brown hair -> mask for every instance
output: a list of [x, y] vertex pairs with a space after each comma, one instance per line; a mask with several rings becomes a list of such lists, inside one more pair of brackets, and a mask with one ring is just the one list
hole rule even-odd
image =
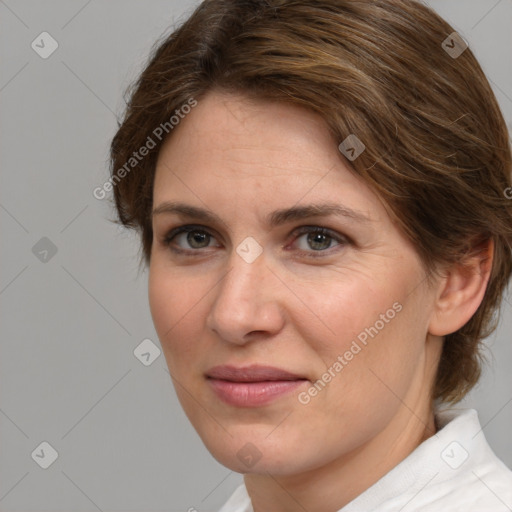
[[[148, 64], [130, 91], [125, 117], [111, 144], [111, 170], [117, 216], [122, 225], [140, 230], [145, 264], [150, 262], [152, 240], [151, 209], [156, 158], [165, 137], [155, 137], [155, 128], [165, 126], [165, 132], [171, 135], [170, 116], [193, 99], [197, 100], [213, 89], [242, 93], [253, 97], [302, 105], [320, 114], [339, 143], [354, 133], [367, 147], [351, 166], [377, 192], [415, 247], [427, 269], [462, 261], [479, 242], [491, 239], [494, 243], [494, 257], [490, 280], [482, 304], [469, 322], [458, 331], [446, 336], [432, 398], [452, 402], [459, 401], [480, 378], [481, 341], [494, 330], [501, 301], [512, 270], [512, 202], [503, 194], [510, 186], [511, 156], [507, 128], [494, 95], [483, 72], [469, 47], [458, 56], [446, 51], [455, 45], [452, 27], [426, 6], [413, 0], [205, 0], [180, 27], [155, 46]], [[153, 147], [126, 173], [126, 164], [137, 150], [147, 144], [151, 137]]]

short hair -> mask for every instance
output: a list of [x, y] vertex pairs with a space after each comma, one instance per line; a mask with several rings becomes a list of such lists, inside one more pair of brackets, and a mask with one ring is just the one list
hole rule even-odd
[[[159, 151], [165, 139], [173, 135], [171, 117], [212, 90], [239, 93], [259, 99], [299, 105], [319, 114], [339, 143], [354, 134], [367, 148], [350, 166], [375, 191], [413, 245], [428, 272], [441, 265], [462, 262], [483, 242], [494, 242], [493, 264], [484, 299], [471, 319], [456, 332], [446, 335], [431, 398], [455, 404], [479, 381], [483, 359], [482, 340], [495, 330], [502, 299], [512, 271], [512, 201], [506, 197], [511, 185], [511, 154], [508, 130], [491, 87], [472, 52], [448, 24], [427, 6], [415, 0], [204, 0], [178, 28], [155, 44], [144, 70], [129, 89], [125, 115], [112, 141], [110, 158], [112, 179], [124, 168], [123, 177], [112, 186], [118, 223], [140, 232], [144, 263], [149, 264], [153, 237], [151, 217], [155, 168]], [[125, 167], [135, 152], [146, 146], [146, 157], [131, 161], [132, 169]]]

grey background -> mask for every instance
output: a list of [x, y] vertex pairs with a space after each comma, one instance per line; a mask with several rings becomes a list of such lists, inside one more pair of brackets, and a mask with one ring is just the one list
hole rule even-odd
[[[140, 70], [154, 41], [194, 8], [197, 3], [175, 1], [79, 0], [26, 1], [0, 0], [0, 149], [2, 167], [0, 191], [1, 253], [0, 300], [1, 304], [0, 413], [0, 511], [185, 511], [194, 506], [199, 511], [216, 511], [243, 478], [214, 461], [181, 411], [162, 355], [146, 367], [132, 353], [142, 340], [149, 338], [159, 347], [147, 304], [147, 273], [138, 273], [138, 239], [107, 221], [114, 215], [107, 201], [95, 200], [91, 191], [107, 179], [108, 146], [123, 106], [122, 93]], [[429, 1], [470, 43], [492, 84], [510, 127], [512, 123], [512, 0], [433, 0]], [[488, 342], [494, 356], [479, 386], [461, 406], [476, 407], [490, 445], [505, 463], [512, 467], [512, 379], [510, 370], [512, 314], [510, 305], [505, 302], [501, 327]], [[48, 469], [42, 469], [30, 456], [43, 440], [51, 444], [60, 455]], [[43, 59], [30, 47], [33, 40], [47, 30], [60, 46], [49, 58]], [[44, 236], [51, 240], [58, 252], [41, 262], [32, 249]]]

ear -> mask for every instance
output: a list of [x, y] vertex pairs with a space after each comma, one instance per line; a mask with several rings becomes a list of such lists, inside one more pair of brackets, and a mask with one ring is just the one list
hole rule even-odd
[[491, 238], [474, 247], [473, 252], [462, 261], [447, 269], [445, 274], [439, 282], [437, 296], [433, 314], [429, 326], [429, 333], [433, 335], [444, 336], [455, 332], [466, 324], [474, 314], [482, 302], [491, 273], [494, 250], [494, 244]]

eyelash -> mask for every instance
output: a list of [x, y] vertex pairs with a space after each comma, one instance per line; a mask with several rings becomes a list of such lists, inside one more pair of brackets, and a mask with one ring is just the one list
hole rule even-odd
[[[165, 236], [162, 243], [174, 253], [196, 256], [200, 256], [203, 249], [182, 249], [171, 245], [174, 239], [179, 235], [183, 233], [188, 233], [196, 231], [207, 234], [211, 237], [216, 238], [208, 229], [200, 225], [184, 225], [171, 229]], [[324, 235], [335, 241], [341, 246], [345, 246], [353, 242], [348, 237], [335, 232], [327, 228], [319, 226], [302, 226], [293, 231], [294, 240], [305, 234], [317, 234]], [[309, 251], [299, 250], [299, 253], [312, 258], [317, 258], [332, 254], [333, 247], [328, 247], [327, 249], [315, 251], [313, 250]]]

